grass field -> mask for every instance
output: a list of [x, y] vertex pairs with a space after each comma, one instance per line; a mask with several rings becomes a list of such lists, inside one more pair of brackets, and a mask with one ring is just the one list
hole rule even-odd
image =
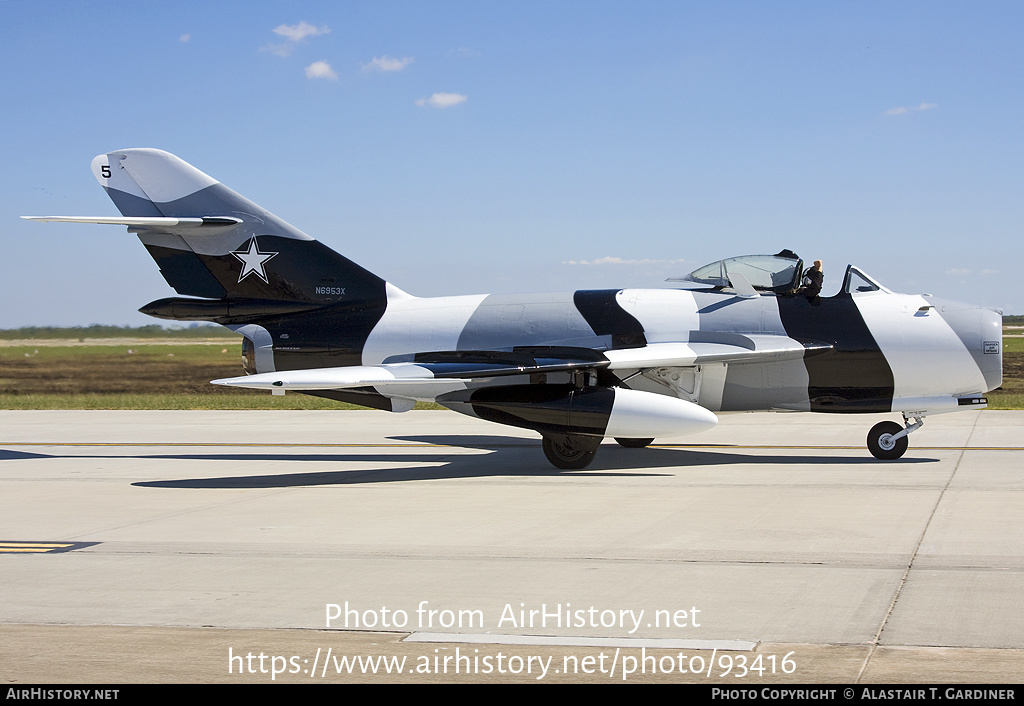
[[[998, 409], [1024, 409], [1024, 337], [1004, 337], [1003, 364], [1003, 384], [998, 390], [988, 393], [989, 408]], [[1006, 333], [1022, 333], [1019, 329], [1003, 332]]]
[[[146, 343], [140, 342], [92, 345], [71, 345], [63, 341], [41, 340], [30, 345], [5, 345], [0, 348], [0, 409], [357, 409], [361, 407], [302, 394], [275, 396], [265, 392], [210, 385], [209, 380], [242, 375], [240, 338], [201, 343], [173, 342]], [[436, 405], [422, 405], [418, 408], [441, 408]]]
[[[265, 392], [209, 385], [209, 380], [242, 375], [240, 339], [209, 340], [199, 343], [184, 341], [132, 342], [112, 342], [100, 345], [53, 339], [29, 342], [11, 341], [0, 346], [0, 409], [355, 409], [360, 407], [302, 394], [275, 396]], [[1004, 381], [1002, 389], [989, 393], [990, 409], [1024, 409], [1024, 338], [1005, 338], [1004, 343]], [[440, 405], [420, 404], [419, 409], [440, 409]]]
[[14, 329], [0, 329], [0, 341], [30, 339], [34, 340], [61, 339], [69, 339], [81, 341], [110, 338], [152, 338], [179, 340], [186, 340], [199, 338], [234, 337], [234, 334], [223, 326], [212, 324], [190, 326], [182, 328], [165, 328], [157, 324], [136, 327], [93, 324], [89, 326], [69, 327], [47, 327], [33, 326]]

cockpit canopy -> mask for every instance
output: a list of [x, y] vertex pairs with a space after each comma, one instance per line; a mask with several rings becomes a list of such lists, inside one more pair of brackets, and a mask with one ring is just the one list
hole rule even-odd
[[748, 255], [726, 259], [703, 266], [681, 279], [713, 287], [733, 287], [731, 275], [740, 274], [757, 291], [780, 293], [793, 293], [799, 288], [803, 271], [803, 261], [797, 258], [774, 255]]
[[[804, 274], [803, 261], [791, 251], [785, 250], [776, 255], [751, 255], [729, 258], [700, 267], [684, 277], [671, 278], [667, 281], [682, 281], [719, 289], [728, 288], [740, 291], [747, 290], [747, 283], [758, 293], [788, 294], [797, 293], [801, 286]], [[850, 264], [846, 269], [840, 293], [851, 294], [880, 291], [892, 293], [857, 267]]]

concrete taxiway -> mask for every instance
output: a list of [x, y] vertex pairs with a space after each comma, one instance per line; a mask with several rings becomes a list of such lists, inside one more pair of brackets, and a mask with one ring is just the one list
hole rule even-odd
[[[929, 417], [899, 462], [876, 462], [863, 447], [867, 429], [882, 417], [797, 414], [729, 414], [710, 432], [633, 451], [606, 442], [590, 469], [558, 472], [545, 462], [537, 435], [444, 412], [130, 412], [68, 411], [0, 412], [0, 663], [9, 682], [302, 681], [591, 681], [626, 680], [726, 681], [737, 687], [772, 682], [1020, 682], [1024, 677], [1024, 462], [1024, 412], [983, 410]], [[402, 673], [355, 674], [339, 668], [338, 655], [407, 657]], [[656, 674], [639, 674], [645, 655]], [[547, 636], [512, 645], [512, 636]]]

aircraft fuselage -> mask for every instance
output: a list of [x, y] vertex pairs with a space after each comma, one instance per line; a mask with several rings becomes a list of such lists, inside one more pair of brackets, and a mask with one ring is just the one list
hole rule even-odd
[[[372, 325], [364, 310], [355, 326], [347, 316], [332, 327], [319, 326], [316, 338], [286, 330], [304, 328], [289, 316], [280, 327], [268, 322], [263, 363], [253, 372], [413, 361], [415, 354], [430, 351], [511, 351], [518, 347], [557, 346], [610, 350], [673, 342], [726, 340], [730, 336], [771, 335], [822, 346], [800, 357], [758, 362], [710, 363], [684, 367], [662, 366], [630, 378], [629, 388], [683, 397], [713, 411], [782, 410], [829, 412], [902, 412], [901, 400], [980, 394], [1001, 384], [1001, 326], [1001, 317], [992, 310], [921, 296], [880, 291], [845, 293], [812, 301], [798, 295], [743, 298], [724, 292], [671, 289], [622, 289], [522, 295], [501, 294], [422, 298], [392, 294]], [[436, 388], [416, 395], [414, 390], [376, 386], [381, 393], [434, 400]], [[640, 370], [616, 370], [619, 380]], [[565, 381], [565, 375], [544, 382]]]
[[396, 411], [410, 410], [418, 400], [432, 400], [459, 412], [540, 432], [546, 456], [559, 468], [578, 469], [590, 463], [603, 438], [612, 437], [626, 447], [643, 447], [655, 438], [698, 433], [715, 425], [719, 411], [902, 412], [906, 426], [882, 421], [868, 433], [868, 447], [878, 459], [898, 459], [926, 415], [985, 405], [984, 393], [1001, 385], [1001, 316], [995, 311], [918, 295], [894, 294], [851, 265], [836, 296], [820, 297], [821, 262], [808, 270], [793, 251], [730, 258], [701, 267], [682, 279], [694, 285], [679, 289], [607, 289], [548, 294], [413, 297], [165, 151], [139, 147], [96, 156], [91, 170], [123, 216], [42, 216], [33, 220], [124, 225], [137, 234], [177, 296], [150, 302], [141, 311], [166, 320], [219, 322], [243, 335], [243, 376], [212, 381], [221, 385], [316, 395]]

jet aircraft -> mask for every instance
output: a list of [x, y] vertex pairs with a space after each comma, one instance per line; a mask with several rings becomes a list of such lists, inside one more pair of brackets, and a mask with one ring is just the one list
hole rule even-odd
[[681, 288], [584, 290], [550, 294], [417, 297], [405, 292], [271, 214], [175, 156], [157, 149], [127, 149], [96, 156], [91, 169], [123, 217], [24, 217], [32, 220], [120, 224], [137, 234], [178, 296], [153, 301], [139, 310], [161, 319], [217, 322], [243, 335], [243, 376], [214, 380], [213, 384], [309, 394], [396, 412], [410, 410], [418, 400], [434, 401], [454, 411], [540, 433], [547, 460], [560, 469], [582, 469], [592, 461], [603, 438], [611, 437], [624, 447], [645, 447], [655, 439], [705, 431], [717, 424], [716, 412], [784, 410], [841, 413], [902, 413], [904, 424], [886, 420], [870, 429], [866, 445], [877, 459], [899, 459], [927, 415], [986, 406], [984, 394], [1002, 384], [1001, 316], [997, 311], [922, 295], [894, 293], [851, 264], [846, 270], [841, 290], [833, 296], [808, 295], [801, 288], [803, 262], [792, 252], [731, 258], [694, 270]]

